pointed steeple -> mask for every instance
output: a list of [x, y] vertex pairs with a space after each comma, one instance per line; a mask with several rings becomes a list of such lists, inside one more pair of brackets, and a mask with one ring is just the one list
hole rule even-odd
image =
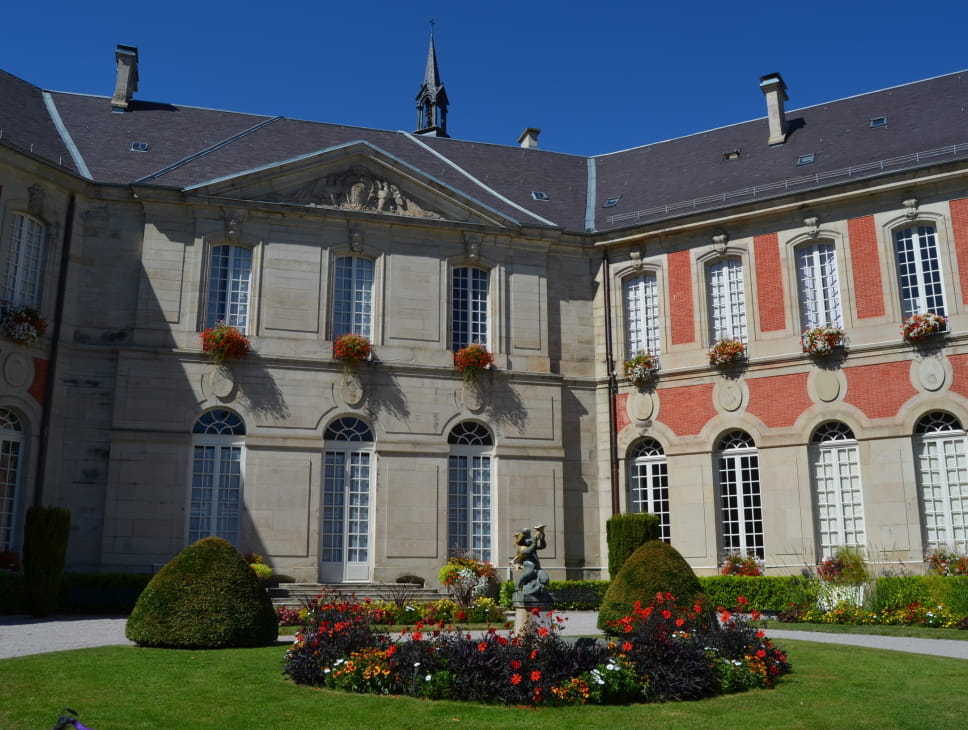
[[440, 78], [434, 42], [433, 29], [434, 22], [431, 20], [431, 31], [429, 48], [423, 83], [416, 97], [418, 117], [416, 134], [428, 136], [448, 137], [446, 130], [446, 119], [448, 100], [444, 86]]

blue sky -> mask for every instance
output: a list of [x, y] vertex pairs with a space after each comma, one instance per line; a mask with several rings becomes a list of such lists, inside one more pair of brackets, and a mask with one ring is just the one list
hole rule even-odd
[[0, 68], [46, 89], [110, 96], [113, 90], [115, 45], [120, 42], [140, 48], [139, 99], [412, 132], [417, 121], [413, 102], [422, 78], [432, 17], [436, 20], [435, 35], [441, 75], [450, 99], [448, 127], [452, 137], [513, 146], [526, 126], [541, 128], [541, 148], [584, 155], [614, 151], [764, 116], [766, 107], [757, 82], [762, 74], [779, 71], [789, 87], [789, 110], [968, 68], [965, 41], [968, 1], [927, 0], [917, 3], [818, 0], [811, 3], [768, 2], [612, 3], [526, 2], [431, 3], [278, 0], [275, 4], [210, 0], [130, 3], [109, 0], [89, 2], [10, 2], [3, 12], [4, 40], [0, 47]]

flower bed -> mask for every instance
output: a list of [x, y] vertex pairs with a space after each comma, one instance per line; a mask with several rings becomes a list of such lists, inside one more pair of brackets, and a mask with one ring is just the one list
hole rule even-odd
[[35, 309], [24, 305], [17, 305], [4, 301], [0, 306], [0, 328], [7, 339], [20, 344], [29, 344], [45, 333], [48, 324]]
[[938, 575], [947, 576], [968, 576], [968, 556], [960, 554], [952, 549], [944, 547], [935, 547], [930, 550], [926, 558], [929, 567], [932, 572]]
[[826, 357], [845, 348], [847, 341], [846, 331], [842, 328], [834, 326], [824, 326], [805, 330], [801, 335], [801, 344], [804, 353], [817, 357]]
[[657, 357], [648, 352], [641, 351], [632, 357], [624, 361], [624, 374], [626, 379], [632, 384], [636, 386], [643, 386], [649, 384], [655, 379], [659, 369], [659, 362]]
[[764, 562], [752, 554], [742, 555], [738, 553], [729, 553], [724, 559], [720, 567], [720, 575], [727, 576], [733, 575], [742, 576], [763, 576], [765, 571]]
[[927, 312], [913, 315], [905, 319], [901, 327], [901, 333], [904, 340], [913, 344], [924, 342], [944, 332], [947, 324], [945, 317], [932, 312]]
[[217, 321], [214, 327], [207, 329], [201, 333], [202, 348], [205, 353], [209, 355], [216, 365], [221, 365], [228, 360], [237, 360], [242, 359], [252, 350], [249, 340], [238, 328], [226, 324], [222, 321]]
[[707, 352], [709, 364], [713, 367], [721, 369], [726, 369], [737, 366], [745, 360], [746, 356], [746, 346], [742, 341], [731, 338], [724, 338], [715, 343]]
[[476, 382], [478, 376], [483, 370], [491, 367], [494, 361], [494, 356], [483, 345], [475, 343], [460, 349], [454, 355], [454, 367], [462, 376], [465, 382], [471, 383]]
[[790, 668], [784, 653], [774, 647], [761, 632], [724, 610], [715, 615], [699, 606], [679, 607], [671, 594], [658, 594], [647, 607], [637, 603], [632, 612], [614, 625], [614, 639], [608, 642], [564, 642], [559, 635], [560, 617], [537, 615], [529, 628], [519, 634], [492, 629], [477, 637], [451, 628], [442, 621], [433, 624], [418, 622], [396, 641], [374, 627], [381, 613], [370, 605], [320, 597], [310, 610], [305, 627], [286, 654], [283, 671], [293, 682], [349, 691], [521, 705], [620, 704], [648, 701], [689, 700], [758, 687], [769, 687]]

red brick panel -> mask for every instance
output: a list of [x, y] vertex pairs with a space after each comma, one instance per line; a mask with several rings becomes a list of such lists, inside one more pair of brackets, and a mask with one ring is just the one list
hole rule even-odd
[[910, 362], [906, 361], [895, 362], [847, 368], [845, 372], [848, 384], [845, 402], [855, 406], [871, 419], [895, 417], [902, 405], [918, 393], [909, 379]]
[[875, 224], [872, 215], [862, 218], [848, 220], [848, 230], [853, 273], [854, 297], [859, 318], [866, 318], [884, 316], [885, 310], [879, 255]]
[[628, 415], [627, 408], [628, 393], [624, 393], [615, 395], [616, 427], [616, 433], [619, 433], [632, 422]]
[[717, 415], [713, 402], [713, 384], [708, 384], [664, 389], [660, 390], [661, 406], [660, 421], [666, 425], [678, 436], [697, 435], [709, 420]]
[[689, 250], [670, 253], [668, 257], [670, 297], [669, 298], [671, 311], [668, 319], [671, 327], [671, 341], [673, 345], [694, 343], [694, 319], [695, 315], [693, 301], [693, 281], [691, 255]]
[[968, 399], [968, 355], [950, 355], [949, 358], [953, 373], [953, 381], [951, 385], [951, 391]]
[[747, 412], [757, 417], [769, 428], [789, 427], [793, 425], [798, 417], [813, 404], [807, 393], [807, 373], [796, 373], [794, 374], [751, 379], [746, 381], [750, 396]]
[[43, 405], [45, 400], [47, 379], [48, 375], [48, 361], [37, 357], [33, 358], [34, 366], [34, 376], [33, 381], [29, 387], [28, 392], [39, 404]]
[[950, 201], [951, 220], [958, 263], [959, 278], [962, 292], [962, 301], [968, 304], [968, 199], [959, 199]]
[[760, 319], [760, 331], [764, 332], [785, 330], [784, 295], [778, 234], [772, 234], [754, 237], [754, 247], [757, 297]]

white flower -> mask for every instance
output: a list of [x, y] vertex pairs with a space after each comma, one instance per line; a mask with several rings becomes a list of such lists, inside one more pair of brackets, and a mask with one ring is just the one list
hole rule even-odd
[[427, 674], [425, 678], [425, 681], [429, 682], [432, 678], [432, 675], [428, 674]]
[[418, 667], [420, 666], [420, 662], [415, 662], [414, 665], [414, 667]]

